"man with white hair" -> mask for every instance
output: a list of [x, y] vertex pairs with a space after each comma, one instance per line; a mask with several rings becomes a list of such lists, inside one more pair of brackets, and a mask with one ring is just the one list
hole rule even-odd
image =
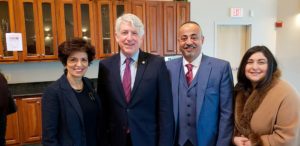
[[109, 142], [111, 146], [173, 146], [174, 123], [172, 101], [171, 84], [165, 62], [163, 58], [144, 52], [140, 49], [144, 36], [144, 26], [139, 18], [132, 14], [125, 14], [116, 19], [115, 37], [120, 49], [119, 53], [104, 60], [99, 62], [98, 87], [98, 93], [102, 101], [107, 127]]

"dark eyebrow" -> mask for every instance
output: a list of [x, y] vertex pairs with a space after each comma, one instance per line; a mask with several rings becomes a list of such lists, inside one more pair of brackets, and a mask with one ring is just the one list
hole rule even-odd
[[258, 61], [267, 61], [267, 59], [258, 59]]

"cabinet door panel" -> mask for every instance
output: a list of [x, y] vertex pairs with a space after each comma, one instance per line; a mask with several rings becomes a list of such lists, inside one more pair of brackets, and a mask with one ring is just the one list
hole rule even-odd
[[163, 16], [161, 10], [162, 12], [162, 3], [160, 2], [147, 2], [146, 6], [147, 24], [147, 52], [158, 55], [163, 55], [163, 29], [162, 24], [163, 26], [162, 20]]
[[112, 16], [112, 2], [110, 1], [98, 1], [97, 4], [97, 16], [98, 20], [97, 22], [97, 26], [99, 29], [98, 33], [99, 39], [99, 47], [98, 47], [100, 50], [100, 57], [105, 57], [110, 56], [115, 53], [116, 53], [114, 49], [114, 43], [113, 38], [114, 40], [113, 28], [114, 30], [112, 23], [113, 23]]
[[[131, 10], [132, 8], [132, 13], [139, 17], [143, 23], [145, 28], [145, 29], [147, 28], [146, 21], [146, 2], [144, 1], [132, 1]], [[146, 30], [145, 31], [143, 42], [143, 44], [141, 48], [143, 51], [147, 51], [147, 41], [146, 43], [147, 37]]]
[[[190, 20], [190, 3], [188, 2], [177, 2], [177, 27], [178, 27], [185, 22]], [[181, 54], [179, 47], [179, 44], [177, 40], [177, 54]]]
[[[129, 2], [119, 1], [114, 1], [113, 4], [113, 22], [112, 22], [114, 33], [115, 31], [115, 27], [116, 19], [122, 15], [122, 14], [127, 13], [131, 11], [131, 6]], [[114, 47], [115, 53], [118, 53], [120, 49], [118, 44], [116, 40], [114, 38]]]
[[177, 28], [176, 19], [176, 3], [172, 2], [164, 2], [163, 10], [164, 18], [164, 55], [175, 55], [176, 53], [176, 49], [177, 39], [176, 26]]
[[0, 0], [0, 61], [14, 61], [18, 60], [18, 55], [16, 51], [12, 52], [13, 51], [7, 51], [6, 40], [6, 38], [5, 33], [14, 32], [15, 32], [15, 23], [14, 16], [15, 14], [13, 0]]
[[40, 31], [41, 53], [40, 51], [41, 57], [40, 59], [57, 59], [57, 38], [56, 31], [57, 33], [56, 27], [56, 23], [55, 18], [56, 20], [55, 11], [54, 0], [43, 0], [38, 3]]
[[95, 46], [96, 45], [95, 36], [95, 28], [94, 11], [94, 3], [93, 1], [85, 0], [80, 0], [77, 7], [78, 9], [78, 20], [81, 20], [77, 22], [79, 23], [78, 24], [79, 30], [78, 28], [79, 36], [80, 37], [81, 37]]
[[26, 98], [19, 100], [19, 109], [21, 114], [20, 115], [20, 120], [22, 127], [22, 139], [23, 143], [31, 143], [41, 141], [41, 98], [39, 97], [35, 97], [37, 98]]
[[58, 28], [58, 44], [59, 44], [67, 40], [70, 40], [75, 37], [78, 36], [78, 25], [77, 16], [76, 1], [70, 0], [60, 0], [56, 2], [58, 6], [57, 11], [59, 15]]
[[20, 126], [19, 128], [18, 116], [18, 112], [7, 116], [7, 120], [6, 133], [6, 144], [9, 145], [15, 145], [20, 144], [20, 135], [19, 130]]
[[65, 11], [64, 20], [65, 20], [64, 23], [64, 27], [66, 32], [65, 33], [65, 37], [66, 37], [64, 41], [67, 40], [72, 40], [70, 39], [74, 38], [75, 32], [75, 26], [73, 26], [77, 23], [74, 22], [74, 18], [75, 16], [73, 14], [74, 9], [72, 4], [64, 4], [64, 13]]
[[32, 60], [39, 59], [39, 58], [41, 54], [39, 54], [40, 45], [38, 40], [40, 37], [38, 31], [39, 33], [38, 18], [38, 11], [36, 5], [37, 2], [32, 0], [22, 0], [21, 3], [21, 7], [20, 7], [22, 11], [21, 16], [21, 21], [23, 22], [21, 25], [23, 36], [23, 44], [24, 42], [23, 49], [23, 56], [25, 60]]

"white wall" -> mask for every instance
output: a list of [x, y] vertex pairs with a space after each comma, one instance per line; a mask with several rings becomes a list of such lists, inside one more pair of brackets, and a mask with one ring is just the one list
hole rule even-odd
[[298, 0], [278, 0], [278, 20], [279, 20], [283, 21], [283, 27], [277, 29], [277, 46], [276, 55], [278, 62], [283, 74], [283, 78], [285, 79], [295, 87], [298, 91], [299, 93], [300, 89], [300, 75], [299, 77], [300, 71], [300, 1]]
[[[232, 1], [224, 0], [189, 0], [191, 3], [191, 20], [198, 22], [202, 27], [205, 36], [205, 40], [203, 48], [203, 52], [208, 55], [214, 56], [215, 42], [215, 24], [252, 24], [252, 29], [251, 46], [258, 45], [266, 45], [275, 55], [279, 64], [279, 68], [282, 70], [283, 74], [282, 78], [285, 79], [295, 87], [299, 93], [300, 89], [300, 76], [299, 78], [300, 70], [300, 0], [230, 0]], [[239, 7], [244, 9], [244, 18], [229, 18], [229, 9], [232, 7]], [[275, 28], [275, 23], [277, 20], [282, 20], [284, 24], [283, 28]], [[254, 13], [254, 17], [250, 17], [249, 12], [251, 9]]]
[[[275, 53], [276, 39], [276, 31], [274, 25], [275, 20], [276, 22], [277, 8], [277, 0], [215, 0], [189, 0], [191, 3], [191, 20], [198, 22], [202, 27], [205, 38], [205, 40], [203, 48], [203, 52], [208, 55], [214, 56], [215, 42], [215, 24], [252, 24], [252, 29], [251, 46], [256, 45], [265, 45], [271, 49], [271, 51]], [[234, 7], [243, 8], [244, 13], [244, 17], [240, 18], [230, 18], [230, 8]], [[250, 10], [252, 10], [254, 15], [252, 18], [250, 15]]]

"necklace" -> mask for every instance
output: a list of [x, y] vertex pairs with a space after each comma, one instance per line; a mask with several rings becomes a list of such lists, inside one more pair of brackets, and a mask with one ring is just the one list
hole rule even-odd
[[81, 89], [77, 89], [73, 88], [73, 89], [75, 92], [80, 93], [82, 92], [84, 88], [84, 84], [83, 83]]
[[77, 93], [81, 93], [82, 92], [84, 88], [84, 84], [81, 77], [80, 79], [78, 78], [79, 79], [75, 78], [72, 77], [67, 75], [67, 78], [70, 84], [72, 89]]
[[82, 89], [74, 89], [75, 92], [80, 93], [83, 91], [83, 87]]

